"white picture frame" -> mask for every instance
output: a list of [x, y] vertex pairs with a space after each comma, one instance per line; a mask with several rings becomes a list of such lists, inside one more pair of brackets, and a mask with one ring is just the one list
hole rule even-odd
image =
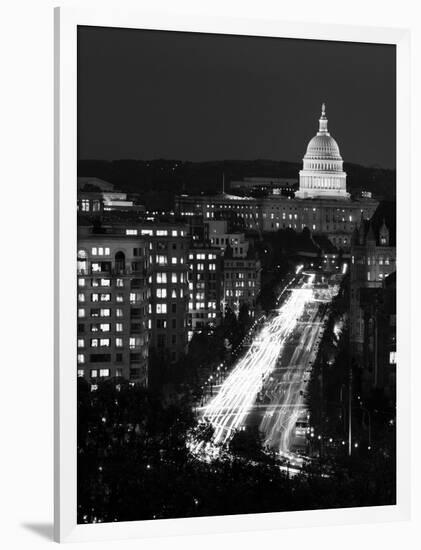
[[[54, 539], [60, 542], [97, 541], [168, 535], [295, 527], [409, 520], [410, 508], [410, 287], [408, 280], [410, 269], [410, 137], [410, 93], [409, 78], [410, 56], [410, 35], [408, 30], [366, 27], [284, 22], [275, 20], [184, 16], [143, 11], [127, 11], [117, 8], [113, 9], [55, 8], [55, 498]], [[76, 271], [75, 266], [77, 234], [76, 220], [77, 136], [77, 25], [198, 32], [391, 44], [396, 45], [397, 61], [397, 200], [398, 230], [397, 235], [399, 266], [398, 274], [397, 333], [399, 364], [397, 375], [397, 504], [389, 506], [246, 515], [78, 525], [76, 519], [76, 313]]]

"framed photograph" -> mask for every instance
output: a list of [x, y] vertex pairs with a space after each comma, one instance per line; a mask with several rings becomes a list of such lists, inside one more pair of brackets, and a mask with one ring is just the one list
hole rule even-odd
[[57, 541], [108, 540], [131, 537], [400, 520], [410, 517], [409, 407], [409, 284], [409, 34], [406, 30], [305, 24], [279, 21], [189, 17], [154, 13], [56, 8], [55, 17], [55, 537]]

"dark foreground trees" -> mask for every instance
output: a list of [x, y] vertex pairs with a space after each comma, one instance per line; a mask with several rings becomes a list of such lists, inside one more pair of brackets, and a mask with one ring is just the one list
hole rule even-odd
[[[375, 455], [365, 462], [361, 461], [357, 464], [331, 465], [329, 477], [320, 477], [320, 465], [314, 464], [314, 471], [293, 477], [282, 471], [276, 459], [262, 449], [258, 432], [251, 430], [239, 432], [217, 460], [206, 462], [199, 461], [190, 452], [187, 443], [197, 431], [197, 425], [189, 403], [176, 403], [166, 406], [145, 390], [117, 380], [111, 380], [100, 384], [97, 391], [91, 392], [87, 384], [81, 380], [78, 387], [78, 523], [102, 522], [263, 512], [388, 504], [394, 501], [394, 471], [386, 457]], [[212, 429], [205, 426], [204, 437], [209, 439]]]

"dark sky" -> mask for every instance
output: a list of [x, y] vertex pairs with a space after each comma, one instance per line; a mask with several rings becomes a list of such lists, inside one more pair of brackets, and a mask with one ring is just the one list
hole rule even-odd
[[301, 161], [308, 141], [316, 133], [321, 103], [326, 101], [330, 132], [338, 141], [344, 161], [395, 168], [396, 71], [394, 46], [271, 38], [83, 27], [79, 31], [78, 54], [78, 158], [111, 160], [120, 158], [147, 159], [162, 158], [186, 160], [263, 159]]

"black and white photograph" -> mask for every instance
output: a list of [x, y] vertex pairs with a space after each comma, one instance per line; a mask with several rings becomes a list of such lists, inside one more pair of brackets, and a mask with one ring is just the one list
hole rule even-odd
[[82, 524], [389, 506], [397, 502], [396, 319], [396, 46], [391, 44], [84, 26], [77, 29], [77, 256], [74, 267], [77, 280], [77, 523]]

